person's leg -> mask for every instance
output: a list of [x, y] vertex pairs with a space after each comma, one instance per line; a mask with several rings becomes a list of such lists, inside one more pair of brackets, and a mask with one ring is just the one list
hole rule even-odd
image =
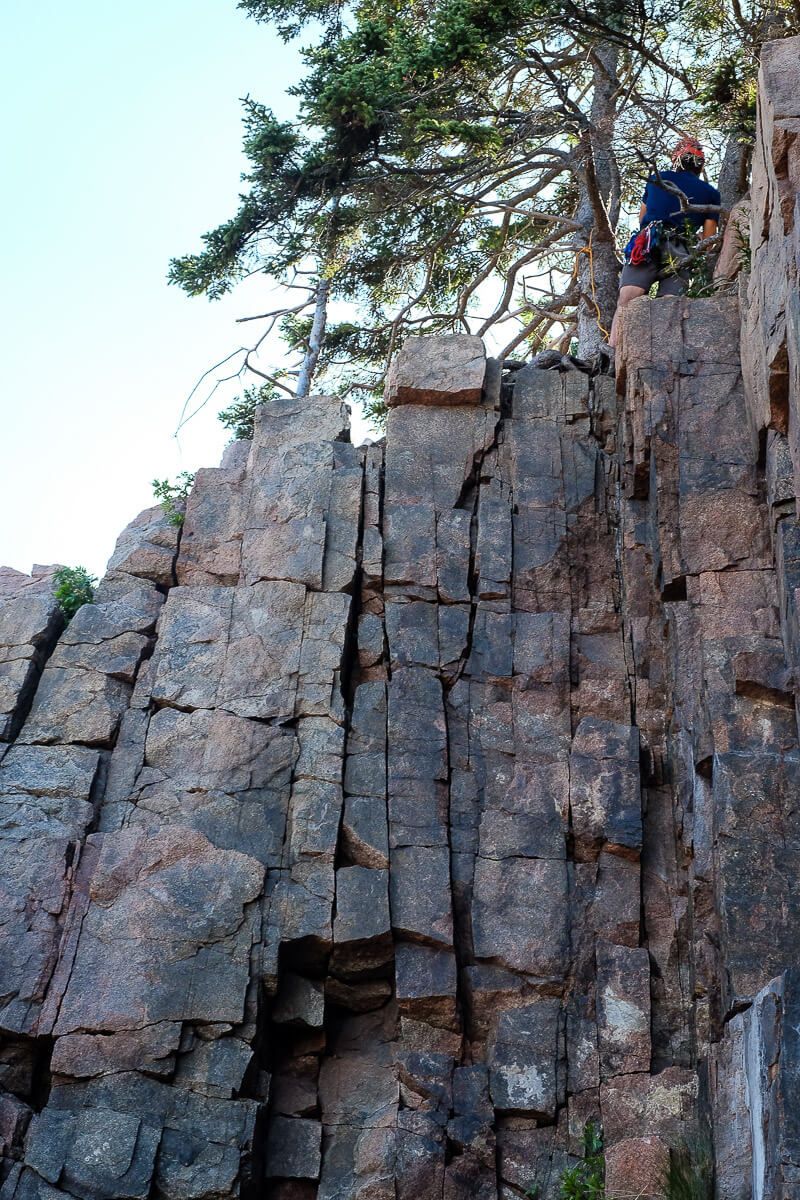
[[654, 259], [646, 263], [637, 265], [626, 263], [622, 270], [620, 278], [620, 289], [617, 308], [613, 320], [608, 342], [609, 349], [614, 350], [618, 342], [620, 317], [623, 310], [631, 301], [646, 294], [658, 277], [659, 269], [659, 263]]
[[634, 299], [645, 295], [647, 288], [629, 284], [623, 285], [620, 289], [617, 308], [614, 315], [608, 343], [611, 348], [615, 348], [617, 344], [619, 331], [619, 322], [621, 314], [625, 307]]

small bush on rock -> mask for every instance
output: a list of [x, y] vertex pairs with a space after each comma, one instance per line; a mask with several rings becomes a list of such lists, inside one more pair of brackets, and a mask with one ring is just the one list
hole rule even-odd
[[585, 1125], [583, 1137], [583, 1161], [568, 1169], [562, 1175], [560, 1191], [561, 1200], [602, 1200], [605, 1196], [604, 1182], [605, 1174], [605, 1160], [603, 1150], [602, 1132], [596, 1124], [590, 1121]]
[[94, 595], [94, 587], [97, 582], [96, 577], [90, 575], [86, 568], [80, 567], [62, 567], [54, 574], [54, 595], [65, 618], [68, 623], [79, 609], [85, 604], [92, 602]]
[[[583, 1139], [583, 1159], [574, 1166], [566, 1169], [561, 1175], [559, 1194], [560, 1200], [605, 1200], [605, 1158], [603, 1150], [602, 1131], [594, 1122], [589, 1121], [584, 1128]], [[529, 1200], [540, 1200], [541, 1193], [539, 1185], [534, 1185], [526, 1194]]]
[[185, 504], [194, 482], [195, 474], [185, 471], [178, 474], [175, 481], [153, 479], [152, 486], [154, 495], [161, 503], [162, 508], [171, 525], [182, 526], [185, 516]]
[[232, 440], [253, 439], [256, 408], [261, 404], [269, 402], [278, 398], [278, 391], [272, 384], [266, 384], [259, 387], [254, 386], [245, 389], [241, 396], [237, 397], [230, 406], [219, 413], [218, 418], [225, 428], [232, 432]]

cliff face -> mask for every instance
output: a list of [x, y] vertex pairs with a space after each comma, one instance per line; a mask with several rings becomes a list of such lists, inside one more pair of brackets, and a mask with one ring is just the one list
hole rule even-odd
[[268, 1196], [284, 1200], [553, 1199], [591, 1121], [603, 1128], [608, 1196], [659, 1195], [671, 1151], [713, 1143], [717, 1196], [730, 1200], [800, 1195], [800, 974], [800, 771], [795, 700], [800, 543], [795, 508], [800, 382], [797, 348], [797, 222], [800, 38], [767, 47], [753, 197], [753, 271], [740, 299], [639, 301], [628, 312], [618, 381], [524, 368], [504, 376], [473, 337], [407, 343], [394, 368], [386, 445], [352, 447], [344, 407], [332, 398], [278, 402], [261, 411], [253, 444], [235, 443], [220, 468], [199, 472], [181, 535], [153, 508], [123, 532], [96, 597], [61, 634], [47, 575], [0, 574], [0, 1127], [2, 1200], [216, 1200]]

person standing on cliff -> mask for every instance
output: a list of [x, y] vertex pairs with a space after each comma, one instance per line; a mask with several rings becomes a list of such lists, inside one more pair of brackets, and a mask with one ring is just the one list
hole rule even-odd
[[646, 294], [654, 283], [658, 283], [657, 296], [683, 295], [690, 281], [692, 244], [701, 230], [703, 240], [716, 235], [721, 198], [718, 190], [700, 177], [705, 163], [705, 156], [699, 141], [685, 136], [676, 147], [672, 157], [672, 170], [655, 173], [648, 179], [639, 212], [640, 230], [629, 242], [625, 252], [625, 264], [621, 274], [619, 299], [609, 339], [609, 348], [615, 348], [618, 340], [620, 313], [632, 300]]

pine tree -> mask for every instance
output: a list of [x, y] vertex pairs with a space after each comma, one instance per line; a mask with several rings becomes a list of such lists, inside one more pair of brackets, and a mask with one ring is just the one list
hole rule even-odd
[[[502, 355], [533, 352], [554, 340], [565, 348], [575, 336], [583, 353], [591, 353], [608, 329], [616, 298], [621, 214], [637, 205], [644, 177], [680, 132], [713, 121], [719, 150], [729, 138], [730, 195], [740, 186], [752, 116], [750, 97], [759, 36], [793, 29], [793, 0], [743, 6], [702, 0], [617, 0], [585, 5], [562, 0], [385, 0], [363, 0], [348, 10], [328, 0], [241, 0], [240, 6], [258, 21], [275, 21], [287, 39], [314, 23], [319, 38], [304, 54], [306, 71], [293, 90], [301, 111], [298, 128], [283, 124], [255, 101], [247, 101], [245, 149], [252, 166], [237, 217], [206, 236], [203, 252], [174, 261], [170, 277], [191, 294], [221, 295], [246, 274], [260, 270], [301, 290], [299, 301], [264, 316], [265, 330], [279, 325], [291, 349], [300, 352], [299, 383], [302, 394], [315, 376], [328, 386], [355, 387], [376, 394], [393, 351], [407, 334], [465, 330], [490, 337]], [[331, 321], [331, 309], [344, 303], [352, 318]], [[295, 392], [297, 375], [283, 378], [281, 385]]]

